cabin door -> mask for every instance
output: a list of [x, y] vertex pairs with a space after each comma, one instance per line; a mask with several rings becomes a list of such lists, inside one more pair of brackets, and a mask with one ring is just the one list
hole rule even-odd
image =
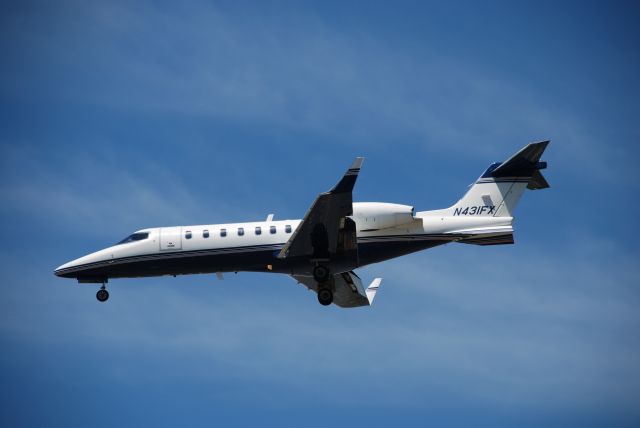
[[182, 227], [166, 227], [160, 229], [160, 250], [164, 250], [168, 251], [173, 250], [181, 250], [182, 231]]

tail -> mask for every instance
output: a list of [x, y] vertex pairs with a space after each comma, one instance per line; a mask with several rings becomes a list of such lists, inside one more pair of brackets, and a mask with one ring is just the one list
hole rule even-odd
[[549, 142], [544, 141], [529, 144], [503, 163], [493, 163], [470, 188], [460, 200], [446, 211], [450, 211], [449, 215], [456, 216], [478, 216], [511, 217], [514, 210], [526, 187], [532, 190], [548, 188], [550, 186], [539, 171], [546, 168], [546, 162], [539, 161]]

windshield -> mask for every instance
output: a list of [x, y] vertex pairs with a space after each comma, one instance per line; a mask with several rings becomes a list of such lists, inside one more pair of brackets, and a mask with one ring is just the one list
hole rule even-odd
[[130, 242], [143, 240], [148, 238], [149, 236], [149, 232], [139, 232], [131, 235], [130, 235], [121, 241], [116, 244], [116, 245], [128, 243]]

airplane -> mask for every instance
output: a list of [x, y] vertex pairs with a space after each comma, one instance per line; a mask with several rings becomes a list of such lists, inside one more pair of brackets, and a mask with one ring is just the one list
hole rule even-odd
[[340, 307], [371, 306], [382, 280], [377, 277], [365, 288], [354, 269], [452, 242], [485, 246], [513, 244], [513, 212], [525, 189], [537, 190], [550, 187], [540, 171], [548, 166], [540, 159], [550, 141], [530, 143], [505, 161], [491, 164], [469, 188], [462, 198], [449, 208], [416, 212], [413, 206], [382, 202], [352, 202], [352, 192], [363, 162], [363, 157], [356, 158], [339, 182], [330, 190], [319, 194], [302, 220], [275, 220], [270, 213], [266, 221], [254, 222], [149, 228], [136, 231], [114, 245], [61, 265], [54, 272], [58, 277], [75, 278], [80, 283], [102, 284], [96, 295], [98, 301], [105, 302], [109, 297], [106, 285], [109, 279], [194, 274], [215, 274], [222, 280], [223, 273], [244, 271], [286, 274], [316, 293], [319, 303], [326, 306], [332, 303]]

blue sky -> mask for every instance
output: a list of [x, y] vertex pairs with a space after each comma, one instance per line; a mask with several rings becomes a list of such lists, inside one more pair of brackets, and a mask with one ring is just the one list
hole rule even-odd
[[[640, 53], [639, 9], [631, 2], [447, 2], [191, 2], [182, 6], [167, 2], [26, 2], [4, 2], [0, 8], [0, 109], [2, 254], [0, 313], [0, 424], [4, 426], [276, 425], [465, 426], [637, 426], [640, 422], [640, 272], [635, 228], [639, 213], [637, 184]], [[318, 192], [329, 189], [357, 154], [367, 157], [354, 195], [356, 200], [407, 203], [421, 210], [450, 206], [490, 162], [503, 160], [528, 142], [552, 139], [547, 151], [549, 190], [526, 193], [516, 213], [516, 246], [484, 247], [450, 245], [365, 268], [359, 272], [365, 280], [380, 276], [385, 279], [373, 308], [350, 310], [320, 307], [313, 295], [287, 277], [241, 273], [219, 282], [212, 276], [112, 281], [108, 305], [95, 301], [96, 287], [53, 277], [55, 266], [117, 241], [137, 229], [153, 226], [260, 220], [273, 211], [277, 218], [300, 218]]]

